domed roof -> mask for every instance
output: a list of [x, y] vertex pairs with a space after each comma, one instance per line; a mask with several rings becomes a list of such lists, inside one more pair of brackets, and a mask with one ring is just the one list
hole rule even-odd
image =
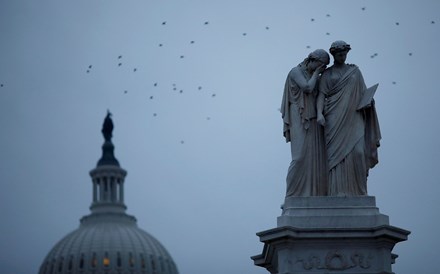
[[124, 214], [107, 214], [92, 214], [82, 218], [80, 227], [67, 235], [54, 246], [45, 259], [42, 265], [39, 274], [45, 274], [100, 273], [117, 274], [133, 273], [158, 274], [177, 274], [178, 272], [175, 264], [170, 255], [160, 242], [148, 233], [139, 228], [136, 224], [134, 217]]
[[105, 141], [102, 147], [102, 156], [97, 165], [90, 173], [93, 186], [93, 200], [90, 208], [92, 213], [81, 218], [79, 228], [70, 233], [58, 242], [47, 255], [40, 268], [39, 274], [164, 274], [178, 274], [178, 270], [171, 256], [158, 240], [137, 226], [135, 217], [127, 214], [124, 199], [124, 180], [127, 172], [119, 166], [119, 162], [114, 156], [114, 147], [111, 141], [113, 125], [108, 112], [102, 131]]

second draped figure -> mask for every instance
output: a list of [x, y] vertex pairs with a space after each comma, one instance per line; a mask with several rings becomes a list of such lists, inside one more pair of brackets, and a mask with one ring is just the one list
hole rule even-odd
[[295, 196], [350, 196], [367, 195], [366, 183], [369, 169], [377, 163], [377, 150], [380, 138], [380, 132], [373, 100], [369, 105], [359, 108], [360, 101], [365, 96], [366, 88], [362, 75], [357, 66], [346, 64], [345, 59], [351, 46], [343, 41], [337, 41], [332, 44], [330, 51], [334, 59], [334, 63], [330, 68], [326, 69], [329, 62], [329, 56], [325, 50], [319, 49], [314, 51], [301, 63], [290, 71], [286, 80], [281, 109], [284, 126], [284, 136], [287, 142], [291, 142], [291, 154], [292, 158], [287, 175], [286, 197]]

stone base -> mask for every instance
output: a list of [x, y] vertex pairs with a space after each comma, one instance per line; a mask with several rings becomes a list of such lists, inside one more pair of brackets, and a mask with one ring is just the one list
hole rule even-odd
[[256, 266], [264, 267], [272, 274], [316, 274], [320, 273], [375, 274], [392, 274], [391, 266], [398, 256], [391, 253], [395, 244], [401, 241], [405, 241], [410, 232], [396, 227], [390, 226], [388, 216], [381, 214], [376, 206], [374, 197], [368, 196], [360, 196], [358, 197], [297, 197], [287, 198], [283, 207], [282, 216], [278, 217], [276, 228], [257, 233], [264, 245], [262, 254], [252, 257]]

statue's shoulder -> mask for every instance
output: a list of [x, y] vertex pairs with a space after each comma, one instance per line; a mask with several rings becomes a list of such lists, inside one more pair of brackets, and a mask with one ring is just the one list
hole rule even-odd
[[290, 71], [289, 70], [288, 77], [292, 78], [296, 77], [294, 76], [302, 75], [302, 72], [300, 67], [299, 66], [295, 66], [297, 67], [293, 67]]

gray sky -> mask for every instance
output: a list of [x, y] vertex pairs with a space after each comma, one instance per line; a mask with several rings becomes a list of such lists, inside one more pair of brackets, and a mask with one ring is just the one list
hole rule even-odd
[[285, 192], [285, 178], [290, 159], [290, 150], [282, 135], [282, 121], [279, 111], [285, 78], [289, 70], [316, 48], [328, 49], [333, 41], [342, 39], [353, 46], [347, 61], [359, 65], [368, 86], [380, 83], [375, 98], [383, 136], [379, 165], [371, 171], [368, 184], [369, 194], [375, 196], [381, 212], [390, 216], [391, 224], [412, 231], [409, 241], [398, 244], [394, 250], [399, 256], [393, 270], [398, 274], [431, 273], [436, 267], [440, 225], [439, 204], [440, 186], [438, 177], [440, 150], [437, 139], [440, 133], [437, 110], [440, 94], [437, 84], [440, 41], [440, 1], [296, 1], [290, 0], [194, 1], [5, 1], [0, 1], [0, 178], [2, 188], [0, 200], [0, 272], [7, 274], [36, 273], [45, 256], [58, 240], [78, 226], [80, 217], [89, 213], [92, 185], [88, 173], [100, 158], [103, 139], [100, 132], [107, 108], [113, 112], [115, 155], [128, 173], [125, 190], [128, 213], [137, 216], [139, 226], [159, 239], [171, 254], [181, 273], [239, 274], [268, 273], [264, 269], [256, 267], [249, 257], [260, 253], [263, 247], [255, 233], [275, 227]]

